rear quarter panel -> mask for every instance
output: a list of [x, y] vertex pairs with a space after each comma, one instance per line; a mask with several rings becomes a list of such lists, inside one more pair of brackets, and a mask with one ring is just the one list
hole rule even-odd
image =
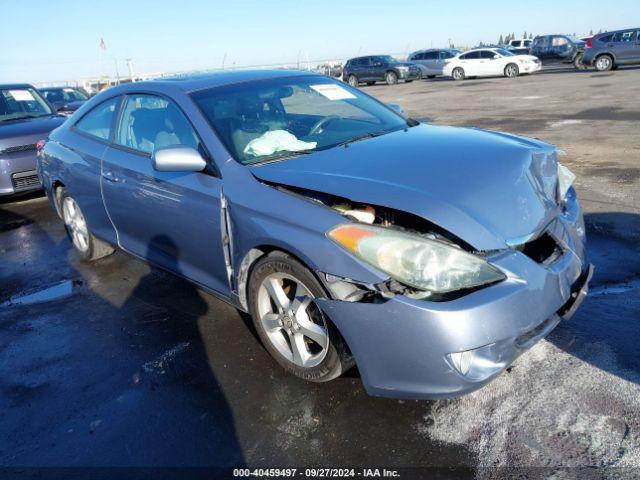
[[49, 196], [53, 198], [53, 188], [58, 184], [62, 184], [73, 197], [81, 208], [90, 229], [96, 236], [110, 243], [116, 243], [116, 236], [115, 231], [107, 215], [103, 202], [100, 183], [101, 173], [101, 159], [107, 147], [104, 143], [94, 140], [76, 132], [72, 128], [66, 127], [52, 134], [49, 142], [45, 145], [44, 152], [40, 160], [40, 171], [44, 186]]

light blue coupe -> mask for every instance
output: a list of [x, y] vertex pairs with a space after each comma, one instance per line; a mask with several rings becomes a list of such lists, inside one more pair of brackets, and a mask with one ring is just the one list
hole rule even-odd
[[118, 248], [183, 277], [251, 315], [265, 347], [288, 372], [317, 383], [333, 379], [356, 364], [369, 394], [411, 398], [436, 398], [460, 395], [482, 387], [577, 309], [586, 294], [592, 270], [585, 257], [585, 230], [570, 171], [558, 163], [555, 147], [539, 141], [501, 133], [420, 124], [357, 89], [330, 78], [304, 72], [280, 71], [246, 71], [133, 83], [106, 90], [87, 102], [50, 136], [39, 156], [38, 172], [51, 203], [63, 219], [79, 256], [95, 261]]

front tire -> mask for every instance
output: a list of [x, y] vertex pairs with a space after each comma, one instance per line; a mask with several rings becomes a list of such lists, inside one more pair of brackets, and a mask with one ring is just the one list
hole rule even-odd
[[504, 72], [504, 76], [508, 78], [515, 78], [515, 77], [519, 76], [519, 69], [517, 65], [513, 63], [510, 63], [505, 67]]
[[385, 79], [387, 84], [390, 85], [396, 85], [398, 82], [398, 77], [396, 73], [392, 71], [390, 71], [385, 74]]
[[612, 69], [614, 65], [613, 58], [609, 55], [602, 55], [597, 58], [595, 62], [595, 66], [596, 70], [601, 72], [608, 71]]
[[452, 78], [457, 81], [459, 81], [464, 80], [466, 76], [464, 70], [460, 67], [456, 67], [452, 72]]
[[578, 53], [575, 58], [573, 64], [575, 69], [578, 70], [586, 70], [587, 66], [583, 63], [583, 58], [584, 54], [582, 53]]
[[289, 373], [306, 380], [316, 382], [323, 382], [331, 380], [339, 376], [354, 364], [353, 358], [340, 334], [330, 321], [312, 300], [327, 296], [322, 286], [309, 270], [289, 255], [276, 251], [258, 260], [252, 270], [248, 287], [249, 306], [254, 325], [266, 349], [277, 362]]
[[80, 208], [74, 198], [62, 187], [60, 187], [61, 191], [57, 192], [57, 196], [60, 200], [60, 209], [67, 233], [75, 249], [82, 260], [88, 262], [96, 260], [112, 254], [115, 250], [108, 244], [96, 238], [91, 232], [87, 224], [84, 216]]
[[358, 87], [359, 82], [357, 77], [356, 76], [352, 74], [353, 75], [349, 75], [347, 80], [349, 85], [353, 87]]

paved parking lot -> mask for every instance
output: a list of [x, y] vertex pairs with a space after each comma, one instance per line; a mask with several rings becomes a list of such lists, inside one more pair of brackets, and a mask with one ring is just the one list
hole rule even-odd
[[[438, 80], [363, 88], [380, 99], [401, 103], [411, 116], [442, 124], [466, 125], [526, 134], [557, 144], [567, 154], [561, 160], [578, 175], [577, 187], [586, 211], [592, 261], [597, 267], [591, 295], [573, 320], [561, 323], [549, 337], [517, 361], [513, 368], [487, 387], [461, 399], [433, 402], [400, 401], [367, 397], [355, 370], [329, 384], [315, 385], [284, 375], [259, 344], [246, 316], [188, 284], [119, 252], [90, 266], [79, 263], [59, 221], [43, 197], [35, 195], [12, 201], [0, 200], [0, 328], [0, 466], [289, 466], [465, 466], [484, 478], [503, 472], [480, 467], [547, 467], [549, 473], [560, 467], [607, 466], [640, 468], [640, 198], [640, 69], [625, 69], [603, 74], [556, 69], [529, 77], [468, 80], [460, 83]], [[38, 292], [34, 303], [3, 304], [10, 296]]]

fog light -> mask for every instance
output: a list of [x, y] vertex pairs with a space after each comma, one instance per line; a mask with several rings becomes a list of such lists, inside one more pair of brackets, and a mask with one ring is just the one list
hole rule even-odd
[[472, 351], [466, 351], [462, 352], [457, 352], [449, 354], [450, 360], [456, 370], [463, 375], [467, 374], [471, 366], [473, 355]]
[[509, 348], [510, 342], [503, 341], [475, 349], [461, 352], [454, 352], [446, 355], [447, 362], [460, 374], [472, 381], [483, 381], [496, 374], [505, 368], [517, 357], [518, 353], [512, 346]]

